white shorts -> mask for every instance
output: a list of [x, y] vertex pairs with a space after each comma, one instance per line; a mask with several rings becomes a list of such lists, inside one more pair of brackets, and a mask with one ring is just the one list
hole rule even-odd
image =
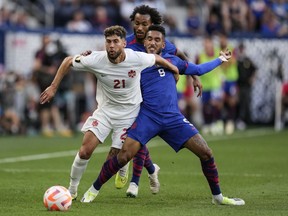
[[[104, 113], [100, 110], [96, 110], [93, 114], [93, 115], [88, 118], [84, 124], [81, 130], [83, 133], [89, 131], [93, 132], [98, 139], [99, 139], [102, 144], [110, 133], [112, 130], [112, 136], [111, 134], [112, 141], [112, 145], [110, 146], [118, 149], [121, 149], [127, 135], [126, 132], [127, 130], [132, 124], [135, 121], [136, 117], [132, 117], [132, 118], [127, 117], [126, 119], [112, 119], [110, 118]], [[139, 109], [136, 109], [134, 115], [132, 116], [137, 116], [139, 112]]]

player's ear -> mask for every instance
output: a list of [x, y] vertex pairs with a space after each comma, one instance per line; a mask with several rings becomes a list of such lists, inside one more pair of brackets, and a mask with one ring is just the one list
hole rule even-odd
[[162, 45], [162, 49], [164, 49], [166, 45], [165, 40]]

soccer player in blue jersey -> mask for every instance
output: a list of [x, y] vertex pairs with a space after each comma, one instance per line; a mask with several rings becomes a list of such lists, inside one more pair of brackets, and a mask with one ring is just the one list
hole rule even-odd
[[[152, 24], [157, 25], [162, 24], [163, 20], [161, 14], [157, 10], [146, 5], [141, 5], [135, 8], [130, 16], [130, 19], [133, 24], [133, 34], [129, 35], [126, 39], [127, 43], [126, 47], [138, 51], [146, 52], [144, 45], [144, 40], [148, 29]], [[157, 164], [153, 164], [148, 150], [145, 144], [142, 147], [133, 159], [133, 173], [131, 181], [129, 186], [126, 192], [127, 196], [132, 197], [136, 197], [138, 194], [138, 187], [143, 167], [145, 167], [148, 172], [148, 174], [151, 192], [154, 194], [158, 193], [160, 188], [160, 183], [158, 179], [158, 173], [160, 168]], [[162, 53], [167, 53], [171, 54], [176, 55], [182, 59], [188, 60], [184, 53], [177, 49], [169, 40], [165, 39], [165, 46], [162, 51]], [[126, 165], [125, 169], [122, 168], [116, 175], [115, 184], [117, 188], [123, 188], [128, 180], [128, 171]], [[194, 89], [198, 88], [199, 92], [198, 96], [202, 94], [202, 86], [198, 79], [195, 75], [191, 75], [193, 78]]]
[[[146, 144], [149, 140], [158, 135], [164, 140], [177, 152], [185, 147], [199, 157], [203, 172], [209, 184], [212, 194], [212, 203], [226, 205], [245, 205], [244, 200], [237, 198], [229, 198], [222, 195], [220, 188], [217, 168], [211, 151], [206, 142], [195, 127], [182, 115], [178, 107], [176, 84], [172, 73], [165, 68], [155, 65], [142, 71], [141, 78], [141, 85], [143, 101], [137, 118], [127, 132], [127, 137], [118, 155], [110, 159], [105, 162], [97, 179], [84, 195], [81, 202], [92, 202], [97, 196], [102, 185], [110, 179], [116, 172], [133, 158], [142, 146]], [[191, 74], [202, 75], [212, 70], [221, 64], [231, 58], [231, 52], [220, 52], [220, 57], [204, 64], [198, 65], [182, 60], [174, 55], [160, 53], [165, 46], [165, 29], [158, 25], [151, 25], [148, 30], [145, 41], [145, 46], [148, 53], [154, 53], [162, 54], [162, 57], [178, 67], [180, 74], [191, 75]]]

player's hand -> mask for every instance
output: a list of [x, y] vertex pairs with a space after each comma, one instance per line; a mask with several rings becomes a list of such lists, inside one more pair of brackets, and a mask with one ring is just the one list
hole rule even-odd
[[52, 100], [55, 95], [57, 90], [55, 86], [51, 85], [45, 89], [40, 95], [40, 104], [44, 104], [48, 102], [48, 103]]
[[198, 88], [198, 92], [197, 97], [202, 96], [203, 88], [203, 86], [200, 81], [198, 77], [196, 76], [192, 76], [193, 80], [194, 93], [195, 92], [196, 92]]
[[226, 49], [225, 52], [221, 51], [220, 50], [220, 54], [219, 59], [223, 62], [228, 62], [229, 60], [232, 56], [232, 54], [230, 50]]
[[179, 74], [174, 74], [174, 76], [176, 83], [178, 82], [179, 78]]
[[91, 54], [93, 52], [91, 50], [87, 50], [81, 53], [82, 56], [87, 56]]

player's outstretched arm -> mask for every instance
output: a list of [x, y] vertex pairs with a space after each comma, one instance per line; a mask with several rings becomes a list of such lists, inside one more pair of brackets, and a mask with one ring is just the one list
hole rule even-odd
[[189, 75], [196, 75], [200, 76], [205, 74], [211, 71], [222, 64], [224, 62], [228, 62], [231, 57], [231, 52], [228, 50], [224, 51], [226, 52], [221, 51], [220, 54], [220, 56], [214, 60], [204, 63], [197, 65], [193, 63], [189, 62], [186, 70], [184, 73], [184, 74]]
[[56, 93], [61, 81], [65, 75], [69, 72], [70, 66], [72, 66], [72, 63], [73, 57], [69, 56], [70, 57], [66, 57], [62, 62], [59, 68], [58, 69], [53, 81], [52, 81], [51, 85], [46, 88], [40, 95], [40, 104], [43, 104], [50, 101], [54, 96]]

